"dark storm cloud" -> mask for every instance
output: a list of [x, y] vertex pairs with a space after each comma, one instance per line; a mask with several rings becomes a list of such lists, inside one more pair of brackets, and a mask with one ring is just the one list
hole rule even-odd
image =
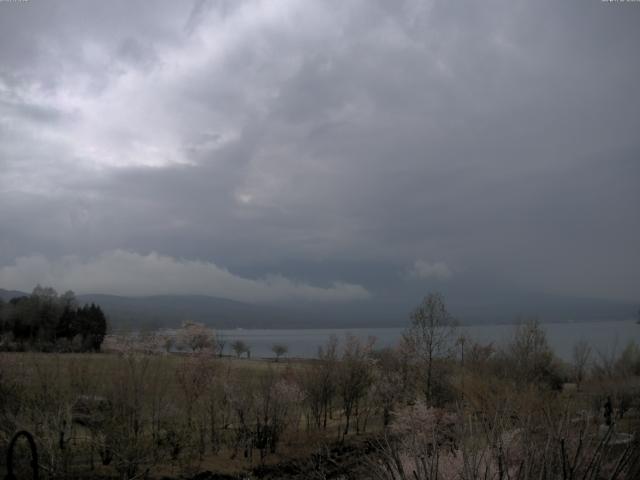
[[314, 298], [331, 300], [386, 295], [405, 284], [442, 286], [481, 277], [538, 291], [634, 300], [640, 293], [640, 201], [638, 59], [640, 9], [635, 5], [592, 2], [209, 2], [160, 2], [56, 3], [32, 2], [0, 5], [0, 200], [2, 282], [28, 283], [45, 274], [76, 280], [80, 274], [102, 280], [86, 283], [105, 290], [117, 277], [133, 292], [169, 291], [176, 285], [149, 277], [119, 274], [123, 257], [148, 273], [162, 269], [184, 279], [192, 267], [195, 279], [212, 283], [206, 293], [222, 293], [244, 299]]

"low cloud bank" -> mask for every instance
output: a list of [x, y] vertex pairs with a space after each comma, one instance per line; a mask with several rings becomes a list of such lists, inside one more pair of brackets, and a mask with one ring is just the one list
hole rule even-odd
[[367, 299], [372, 295], [360, 285], [336, 281], [327, 287], [315, 286], [295, 281], [280, 275], [269, 275], [263, 278], [255, 279], [241, 277], [211, 262], [178, 259], [153, 252], [146, 255], [120, 250], [115, 250], [87, 260], [74, 256], [66, 256], [53, 261], [41, 255], [34, 255], [17, 258], [13, 265], [0, 266], [0, 285], [7, 288], [29, 291], [37, 284], [50, 285], [60, 291], [71, 289], [78, 293], [99, 293], [132, 296], [166, 294], [202, 294], [248, 302], [262, 302], [294, 300], [337, 302]]

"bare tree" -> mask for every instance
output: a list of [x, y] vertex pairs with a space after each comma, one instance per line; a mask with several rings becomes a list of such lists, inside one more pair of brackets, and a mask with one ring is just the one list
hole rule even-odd
[[253, 438], [254, 445], [260, 450], [261, 460], [269, 453], [275, 453], [282, 434], [289, 424], [298, 419], [293, 415], [296, 410], [296, 406], [300, 401], [302, 394], [296, 385], [279, 376], [271, 367], [259, 380], [254, 387], [253, 395], [255, 410], [255, 420]]
[[184, 399], [182, 403], [186, 410], [187, 426], [192, 429], [193, 411], [200, 397], [204, 394], [214, 375], [214, 367], [210, 357], [185, 357], [179, 366], [176, 371], [176, 380]]
[[239, 359], [243, 353], [247, 353], [248, 357], [250, 354], [250, 349], [249, 347], [244, 341], [240, 340], [235, 340], [235, 341], [231, 343], [231, 347], [236, 354]]
[[456, 322], [447, 310], [442, 296], [438, 293], [431, 293], [425, 297], [412, 314], [410, 326], [404, 335], [404, 340], [416, 356], [418, 360], [424, 363], [426, 371], [426, 380], [425, 393], [427, 401], [431, 401], [432, 393], [434, 358], [450, 354], [452, 349], [456, 326]]
[[223, 356], [225, 347], [227, 343], [226, 337], [221, 333], [219, 331], [215, 337], [215, 342], [216, 350], [218, 354], [219, 358]]
[[590, 359], [591, 353], [591, 348], [587, 342], [583, 340], [581, 340], [574, 345], [573, 350], [573, 359], [574, 377], [578, 390], [585, 376], [587, 365]]
[[508, 346], [506, 366], [514, 378], [520, 382], [529, 383], [542, 381], [557, 386], [559, 379], [553, 352], [547, 340], [545, 331], [536, 318], [532, 318], [525, 321], [516, 326], [513, 339]]
[[275, 344], [272, 346], [272, 350], [276, 357], [276, 362], [278, 362], [280, 357], [284, 355], [288, 352], [288, 346], [284, 344]]
[[373, 389], [374, 398], [377, 405], [382, 410], [383, 420], [383, 426], [387, 427], [390, 422], [392, 412], [403, 397], [407, 397], [406, 378], [406, 366], [404, 363], [405, 358], [400, 349], [390, 348], [385, 348], [375, 353], [376, 365]]
[[352, 417], [356, 418], [356, 430], [359, 430], [358, 420], [360, 403], [367, 393], [373, 381], [373, 360], [371, 356], [375, 338], [370, 338], [366, 343], [362, 343], [356, 336], [348, 335], [346, 339], [345, 346], [341, 361], [338, 365], [337, 384], [337, 390], [342, 401], [343, 411], [346, 421], [344, 435], [348, 435]]
[[310, 424], [312, 419], [317, 428], [327, 428], [327, 422], [330, 411], [331, 404], [336, 392], [337, 353], [338, 341], [336, 336], [332, 335], [325, 346], [318, 349], [318, 360], [310, 364], [308, 368], [301, 369], [299, 373], [299, 381], [309, 413], [307, 418]]

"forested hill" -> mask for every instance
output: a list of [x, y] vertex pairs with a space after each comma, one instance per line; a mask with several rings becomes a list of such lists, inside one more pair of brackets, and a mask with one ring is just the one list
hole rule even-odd
[[122, 327], [143, 328], [175, 327], [187, 320], [206, 324], [218, 328], [295, 328], [305, 324], [294, 311], [273, 306], [256, 305], [208, 296], [192, 295], [163, 295], [140, 297], [129, 297], [98, 294], [78, 295], [78, 300], [83, 303], [95, 303], [101, 305], [107, 313], [112, 327], [116, 329]]
[[13, 290], [8, 290], [0, 289], [0, 300], [7, 302], [13, 298], [16, 298], [24, 296], [29, 296], [29, 294], [24, 292]]
[[[198, 295], [161, 295], [140, 297], [97, 294], [76, 295], [80, 305], [95, 303], [101, 306], [113, 328], [145, 328], [176, 327], [187, 321], [203, 323], [216, 328], [347, 328], [393, 326], [406, 326], [410, 311], [420, 299], [419, 293], [401, 301], [387, 302], [374, 298], [365, 302], [352, 302], [328, 304], [312, 303], [277, 305], [253, 304], [215, 297]], [[463, 294], [450, 294], [445, 296], [450, 300], [452, 313], [462, 324], [512, 323], [522, 317], [535, 317], [544, 322], [628, 320], [636, 317], [639, 305], [628, 302], [538, 294], [506, 293], [502, 296], [477, 294], [467, 292]], [[11, 298], [30, 295], [24, 292], [0, 289], [0, 299], [7, 301]]]

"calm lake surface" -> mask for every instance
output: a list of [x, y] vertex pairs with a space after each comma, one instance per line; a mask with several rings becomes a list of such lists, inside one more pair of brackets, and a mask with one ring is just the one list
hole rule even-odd
[[[354, 328], [352, 329], [271, 329], [267, 330], [253, 329], [217, 330], [227, 339], [226, 353], [231, 353], [230, 342], [240, 339], [250, 345], [253, 357], [274, 357], [271, 348], [274, 343], [287, 344], [289, 357], [316, 357], [319, 346], [324, 345], [331, 335], [337, 335], [341, 342], [348, 333], [364, 339], [370, 336], [377, 337], [376, 348], [394, 345], [398, 341], [404, 329], [400, 328]], [[595, 356], [599, 352], [606, 355], [621, 351], [631, 340], [640, 343], [640, 325], [632, 321], [612, 321], [608, 322], [596, 322], [554, 323], [542, 324], [547, 334], [548, 341], [558, 356], [570, 361], [574, 344], [582, 339], [591, 345]], [[498, 346], [508, 342], [512, 337], [515, 329], [514, 325], [459, 326], [460, 332], [481, 343], [493, 343]]]

